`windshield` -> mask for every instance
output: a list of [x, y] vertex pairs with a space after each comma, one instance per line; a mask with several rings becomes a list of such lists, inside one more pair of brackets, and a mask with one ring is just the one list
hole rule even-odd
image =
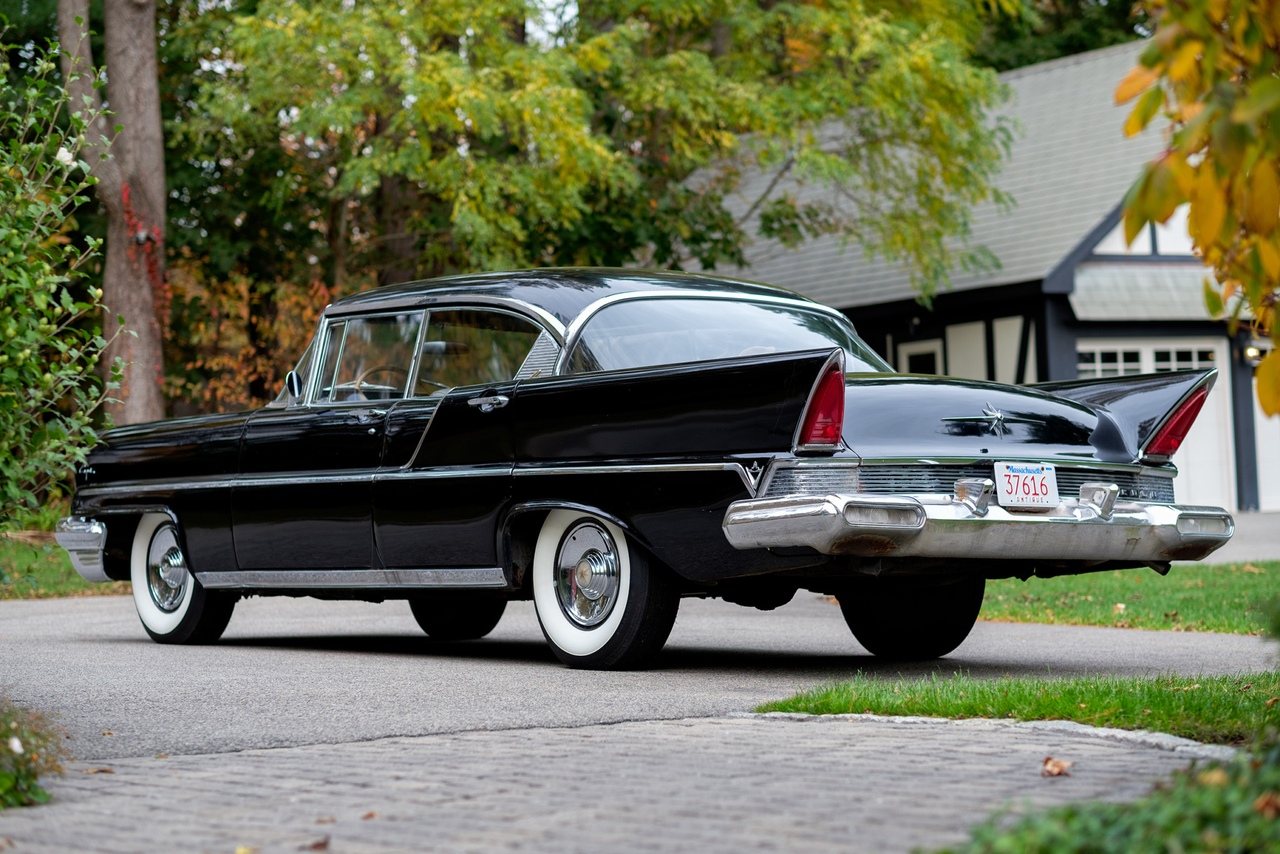
[[567, 372], [578, 373], [635, 368], [837, 347], [844, 349], [847, 372], [892, 372], [891, 368], [860, 339], [849, 322], [840, 317], [799, 306], [704, 298], [633, 299], [604, 307], [588, 321], [569, 358]]

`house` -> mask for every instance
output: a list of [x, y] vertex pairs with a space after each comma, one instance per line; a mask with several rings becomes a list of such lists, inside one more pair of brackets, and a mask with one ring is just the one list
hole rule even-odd
[[866, 340], [900, 370], [1010, 383], [1022, 383], [1216, 366], [1221, 375], [1178, 456], [1177, 500], [1240, 509], [1280, 509], [1280, 419], [1267, 419], [1256, 405], [1253, 372], [1259, 354], [1245, 332], [1231, 338], [1225, 323], [1209, 319], [1202, 299], [1206, 270], [1192, 254], [1183, 208], [1165, 225], [1146, 228], [1132, 246], [1125, 246], [1120, 218], [1121, 203], [1144, 163], [1156, 155], [1165, 141], [1157, 129], [1126, 139], [1120, 131], [1129, 108], [1113, 104], [1114, 87], [1135, 64], [1142, 45], [1130, 43], [1023, 68], [1001, 75], [1011, 90], [1009, 111], [1022, 127], [997, 183], [1016, 200], [1013, 208], [981, 207], [974, 214], [971, 244], [987, 246], [1000, 259], [1000, 269], [976, 274], [958, 273], [929, 310], [918, 303], [905, 271], [831, 239], [813, 240], [792, 251], [766, 242], [749, 247], [747, 277], [788, 287], [846, 312]]

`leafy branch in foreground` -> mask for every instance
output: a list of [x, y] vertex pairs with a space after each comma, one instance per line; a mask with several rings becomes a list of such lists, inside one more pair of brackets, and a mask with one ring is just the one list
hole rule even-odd
[[77, 286], [85, 265], [98, 254], [99, 242], [89, 238], [79, 246], [66, 235], [71, 210], [87, 201], [92, 179], [85, 164], [77, 158], [92, 116], [66, 114], [66, 95], [52, 78], [56, 65], [45, 52], [34, 53], [17, 75], [8, 63], [14, 49], [0, 46], [0, 525], [9, 527], [66, 483], [73, 465], [82, 462], [98, 436], [91, 417], [117, 383], [100, 381], [94, 373], [107, 342], [98, 333], [101, 291]]
[[[1172, 124], [1168, 148], [1145, 168], [1125, 202], [1124, 225], [1130, 242], [1148, 221], [1165, 222], [1180, 205], [1189, 203], [1188, 226], [1196, 251], [1213, 271], [1217, 286], [1206, 281], [1206, 304], [1215, 316], [1229, 311], [1233, 327], [1247, 318], [1256, 336], [1270, 335], [1274, 344], [1280, 345], [1280, 326], [1273, 322], [1280, 289], [1280, 0], [1150, 0], [1148, 6], [1158, 28], [1135, 67], [1115, 90], [1117, 104], [1137, 99], [1124, 128], [1127, 135], [1137, 134], [1161, 114]], [[1275, 346], [1257, 369], [1258, 399], [1265, 413], [1280, 414], [1280, 347]]]

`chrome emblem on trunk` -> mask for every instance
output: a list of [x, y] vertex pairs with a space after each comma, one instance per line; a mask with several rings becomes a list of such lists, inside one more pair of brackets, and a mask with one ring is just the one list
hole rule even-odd
[[993, 435], [1002, 437], [1010, 432], [1007, 425], [1016, 423], [1027, 424], [1045, 424], [1042, 419], [1020, 417], [1007, 415], [987, 402], [980, 416], [965, 416], [945, 417], [940, 420], [945, 422], [974, 423], [985, 425], [987, 432]]

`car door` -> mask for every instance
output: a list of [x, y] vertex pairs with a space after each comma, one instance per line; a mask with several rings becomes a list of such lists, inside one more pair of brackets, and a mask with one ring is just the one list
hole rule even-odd
[[239, 475], [232, 493], [233, 531], [237, 560], [241, 570], [295, 570], [366, 569], [375, 565], [372, 526], [372, 478], [381, 460], [387, 415], [392, 406], [405, 399], [421, 333], [422, 311], [331, 318], [322, 331], [318, 368], [301, 400], [289, 406], [265, 409], [250, 418], [243, 441]]
[[425, 568], [494, 568], [497, 564], [495, 530], [511, 493], [513, 410], [508, 406], [520, 379], [549, 370], [559, 349], [553, 337], [531, 320], [515, 313], [484, 307], [433, 307], [428, 316], [410, 399], [396, 405], [389, 416], [387, 452], [373, 483], [375, 537], [383, 567], [398, 569]]

